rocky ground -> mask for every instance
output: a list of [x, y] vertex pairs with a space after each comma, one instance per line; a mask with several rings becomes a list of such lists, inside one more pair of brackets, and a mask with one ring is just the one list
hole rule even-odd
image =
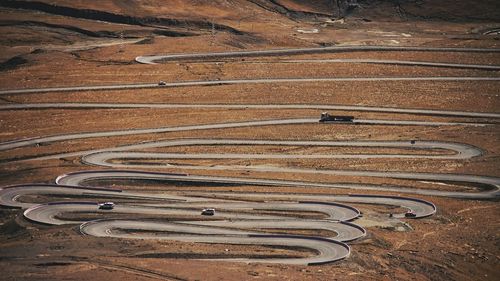
[[[180, 1], [108, 1], [3, 1], [0, 5], [0, 89], [139, 83], [155, 83], [159, 81], [209, 80], [235, 78], [297, 77], [474, 76], [499, 77], [499, 71], [368, 64], [300, 62], [294, 60], [327, 59], [396, 59], [494, 65], [500, 65], [500, 55], [491, 53], [358, 52], [223, 60], [198, 62], [186, 61], [144, 66], [133, 61], [139, 55], [342, 45], [371, 45], [499, 48], [498, 34], [488, 32], [500, 27], [495, 1], [358, 1], [342, 12], [346, 18], [339, 18], [339, 1], [253, 0]], [[302, 249], [285, 249], [260, 246], [214, 245], [143, 240], [130, 240], [81, 236], [77, 226], [44, 226], [25, 221], [20, 210], [0, 209], [0, 267], [2, 280], [69, 280], [98, 279], [145, 280], [154, 279], [179, 280], [407, 280], [497, 280], [500, 268], [498, 202], [453, 199], [427, 196], [415, 196], [436, 203], [439, 212], [430, 218], [409, 221], [403, 230], [370, 221], [394, 211], [388, 207], [355, 205], [367, 215], [360, 223], [367, 226], [368, 237], [351, 243], [352, 255], [344, 261], [320, 266], [297, 266], [201, 261], [195, 258], [259, 256], [302, 256], [312, 254]], [[329, 169], [435, 172], [498, 176], [500, 130], [496, 120], [484, 120], [495, 124], [489, 127], [433, 127], [342, 125], [326, 129], [322, 124], [230, 129], [76, 140], [0, 152], [0, 186], [33, 182], [50, 183], [60, 174], [97, 167], [85, 166], [77, 157], [43, 161], [18, 161], [27, 158], [48, 154], [99, 148], [158, 139], [199, 138], [283, 139], [292, 140], [437, 140], [471, 144], [485, 150], [484, 156], [467, 160], [280, 160], [231, 160], [234, 165], [273, 165]], [[0, 96], [0, 104], [53, 102], [279, 104], [333, 104], [497, 112], [500, 104], [498, 82], [377, 82], [305, 83], [164, 88], [141, 90], [70, 92]], [[229, 122], [238, 121], [319, 116], [319, 110], [215, 109], [38, 109], [36, 110], [0, 110], [0, 141], [67, 133]], [[439, 184], [387, 179], [370, 179], [296, 174], [290, 175], [241, 171], [199, 171], [208, 174], [333, 182], [354, 181], [403, 185], [419, 188], [468, 190], [460, 183]], [[215, 189], [201, 186], [162, 186], [157, 183], [131, 182], [93, 183], [130, 189], [157, 192], [167, 188], [176, 192]], [[354, 112], [340, 112], [362, 118], [468, 122], [468, 118]], [[239, 186], [221, 188], [236, 191], [315, 193], [349, 193], [345, 190], [291, 188], [279, 187], [271, 191], [261, 187]], [[219, 147], [215, 151], [262, 152], [263, 148]], [[272, 152], [309, 153], [309, 149], [269, 147]], [[183, 147], [175, 152], [194, 152], [195, 148]], [[208, 160], [189, 164], [219, 164]], [[375, 152], [359, 148], [358, 152]], [[316, 152], [329, 151], [323, 147]]]

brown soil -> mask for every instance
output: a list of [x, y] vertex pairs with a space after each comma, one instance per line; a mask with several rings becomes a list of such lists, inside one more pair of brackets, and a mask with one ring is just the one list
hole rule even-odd
[[[330, 22], [327, 17], [333, 14], [331, 2], [322, 0], [234, 1], [160, 1], [42, 1], [79, 9], [89, 9], [138, 18], [148, 17], [182, 20], [178, 25], [141, 25], [92, 20], [24, 9], [0, 8], [0, 74], [0, 89], [139, 83], [155, 83], [160, 80], [171, 81], [282, 77], [499, 76], [499, 71], [366, 64], [290, 62], [307, 59], [390, 59], [500, 65], [498, 53], [361, 52], [236, 59], [198, 62], [183, 61], [154, 65], [138, 65], [133, 59], [139, 55], [322, 46], [341, 44], [499, 48], [498, 35], [482, 35], [482, 31], [498, 27], [498, 10], [492, 1], [362, 1], [362, 7], [354, 10], [342, 21]], [[3, 280], [267, 280], [469, 280], [497, 280], [500, 268], [498, 202], [415, 196], [436, 203], [438, 214], [428, 218], [407, 221], [413, 230], [400, 232], [390, 228], [369, 226], [367, 238], [350, 243], [353, 254], [342, 262], [318, 266], [269, 265], [199, 260], [200, 258], [305, 256], [314, 254], [303, 249], [100, 238], [80, 235], [77, 226], [45, 226], [25, 221], [20, 210], [0, 209], [0, 269]], [[111, 147], [148, 141], [189, 138], [297, 140], [429, 140], [465, 143], [484, 149], [484, 156], [466, 160], [394, 159], [282, 160], [175, 160], [176, 163], [196, 165], [270, 165], [305, 168], [429, 172], [500, 176], [498, 120], [476, 119], [494, 124], [487, 127], [444, 126], [440, 127], [327, 125], [321, 124], [208, 130], [66, 141], [0, 152], [0, 186], [34, 182], [51, 183], [60, 174], [100, 168], [83, 165], [78, 157], [42, 161], [30, 159], [36, 156]], [[499, 112], [499, 82], [368, 82], [253, 84], [132, 90], [70, 92], [0, 96], [0, 103], [71, 102], [221, 104], [330, 104]], [[70, 133], [319, 116], [319, 110], [129, 109], [48, 109], [44, 110], [0, 110], [0, 141]], [[340, 194], [355, 193], [351, 190], [245, 186], [206, 186], [139, 181], [102, 181], [91, 184], [155, 193], [192, 194], [204, 191]], [[197, 171], [195, 174], [308, 181], [396, 185], [425, 189], [476, 191], [484, 187], [452, 183], [446, 185], [416, 181], [303, 174], [268, 173], [244, 171]], [[243, 153], [424, 153], [417, 150], [355, 148], [201, 146], [149, 150], [180, 153], [216, 152]], [[339, 111], [360, 118], [470, 122], [474, 119]], [[384, 206], [353, 204], [367, 216], [402, 211]], [[47, 196], [24, 198], [33, 202], [73, 199]], [[304, 34], [296, 30], [317, 28], [319, 33]], [[187, 22], [205, 22], [207, 26], [186, 25]], [[287, 233], [310, 234], [309, 230], [295, 230]], [[365, 194], [389, 194], [368, 190]], [[210, 22], [221, 26], [212, 31]], [[436, 150], [428, 153], [441, 154], [449, 152]], [[181, 169], [169, 169], [173, 172], [187, 172]]]

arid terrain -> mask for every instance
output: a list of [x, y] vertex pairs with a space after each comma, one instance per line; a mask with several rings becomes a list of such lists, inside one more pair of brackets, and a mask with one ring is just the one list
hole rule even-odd
[[[500, 183], [500, 12], [495, 1], [440, 1], [214, 0], [82, 1], [56, 0], [20, 1], [0, 1], [0, 195], [0, 280], [439, 280], [497, 280], [500, 276], [500, 208], [498, 204]], [[283, 235], [284, 239], [307, 239], [324, 242], [340, 233], [324, 228], [280, 227], [279, 220], [339, 223], [337, 207], [359, 213], [346, 220], [363, 230], [362, 236], [340, 242], [350, 253], [336, 261], [291, 264], [286, 261], [313, 259], [327, 254], [307, 244], [207, 242], [218, 237], [234, 238], [232, 234], [218, 235], [210, 231], [247, 231], [253, 235]], [[186, 230], [105, 229], [106, 237], [94, 237], [82, 222], [150, 222], [177, 225], [258, 220], [260, 215], [277, 225], [207, 228], [205, 234], [195, 234]], [[113, 176], [115, 171], [139, 171], [179, 177], [169, 180], [145, 177]], [[201, 57], [151, 59], [154, 64], [142, 63], [136, 57], [175, 54], [208, 54]], [[318, 210], [317, 204], [329, 208], [346, 195], [369, 195], [365, 201], [339, 201], [330, 212]], [[323, 111], [354, 120], [318, 122]], [[71, 177], [105, 170], [112, 176], [90, 176], [73, 184]], [[399, 201], [402, 197], [434, 209], [427, 213]], [[294, 53], [255, 54], [250, 51], [300, 49]], [[115, 210], [99, 210], [96, 203], [114, 201]], [[216, 206], [214, 216], [200, 216], [201, 209]], [[170, 236], [190, 236], [204, 241], [163, 239]], [[20, 193], [11, 197], [3, 195], [17, 187]], [[59, 204], [70, 210], [50, 213]], [[76, 202], [96, 209], [90, 212]], [[407, 210], [417, 217], [404, 217]], [[38, 188], [52, 190], [28, 193]], [[241, 207], [236, 204], [245, 204], [262, 207]], [[45, 207], [49, 215], [37, 212]], [[112, 85], [129, 87], [106, 89]], [[71, 203], [82, 209], [69, 209]]]

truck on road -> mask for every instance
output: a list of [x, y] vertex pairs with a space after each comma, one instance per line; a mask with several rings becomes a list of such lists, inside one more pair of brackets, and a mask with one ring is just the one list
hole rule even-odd
[[331, 115], [327, 112], [326, 112], [321, 113], [321, 114], [319, 122], [323, 123], [328, 122], [353, 122], [354, 118], [354, 116], [347, 116], [335, 115]]

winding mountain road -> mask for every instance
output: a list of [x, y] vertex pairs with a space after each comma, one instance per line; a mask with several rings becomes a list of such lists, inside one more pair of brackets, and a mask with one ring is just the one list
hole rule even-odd
[[[314, 255], [301, 258], [252, 258], [228, 259], [234, 261], [297, 264], [319, 264], [336, 261], [347, 257], [350, 252], [350, 247], [343, 243], [361, 238], [367, 234], [362, 227], [343, 221], [355, 219], [360, 213], [357, 209], [337, 203], [342, 201], [399, 206], [413, 210], [418, 217], [432, 215], [437, 210], [433, 204], [425, 201], [393, 196], [331, 195], [324, 196], [312, 195], [280, 194], [281, 198], [276, 197], [277, 201], [255, 202], [246, 202], [239, 199], [211, 198], [212, 194], [189, 196], [151, 194], [78, 186], [50, 185], [20, 185], [0, 189], [0, 205], [25, 209], [24, 216], [28, 219], [35, 222], [54, 225], [84, 223], [79, 227], [82, 233], [93, 236], [138, 239], [164, 239], [185, 242], [269, 245], [306, 248], [314, 252]], [[127, 214], [135, 217], [139, 216], [199, 217], [199, 209], [208, 206], [217, 208], [216, 220], [163, 221], [158, 219], [152, 221], [111, 219], [99, 220], [77, 219], [81, 215], [99, 213], [108, 216], [119, 214]], [[23, 202], [24, 199], [35, 195], [73, 197], [102, 198], [124, 200], [133, 200], [134, 203], [118, 204], [113, 210], [100, 210], [95, 202], [49, 202], [44, 204]], [[82, 184], [98, 178], [102, 181], [107, 176], [111, 179], [117, 179], [117, 171], [103, 171], [101, 172], [83, 172], [62, 176], [57, 179], [58, 183], [62, 182]], [[269, 229], [325, 230], [335, 234], [331, 237], [325, 238], [310, 236], [283, 234], [268, 234], [260, 232]], [[305, 213], [310, 212], [324, 214], [321, 220], [294, 218], [294, 212]], [[182, 174], [160, 174], [167, 177], [190, 177]], [[253, 196], [259, 196], [255, 193], [239, 193], [236, 197]], [[258, 212], [271, 211], [279, 213], [263, 215]], [[65, 218], [69, 213], [78, 216], [69, 219]], [[151, 175], [156, 173], [142, 172]]]
[[[466, 144], [438, 141], [315, 141], [223, 139], [193, 139], [161, 140], [83, 151], [74, 151], [26, 158], [21, 161], [37, 161], [67, 157], [81, 157], [82, 163], [114, 169], [75, 172], [59, 176], [54, 184], [24, 184], [0, 188], [0, 206], [24, 209], [24, 217], [34, 222], [53, 225], [80, 224], [81, 233], [94, 236], [134, 239], [164, 239], [183, 242], [220, 243], [306, 248], [314, 253], [304, 257], [274, 258], [239, 258], [223, 259], [231, 261], [300, 264], [319, 264], [336, 261], [349, 256], [351, 247], [344, 243], [365, 237], [366, 230], [351, 222], [360, 216], [360, 210], [344, 204], [364, 204], [398, 207], [412, 212], [416, 219], [434, 215], [437, 207], [431, 202], [416, 198], [388, 195], [373, 195], [359, 194], [345, 195], [298, 193], [271, 193], [217, 190], [218, 186], [266, 186], [269, 190], [280, 187], [329, 188], [453, 197], [464, 199], [498, 199], [500, 195], [500, 178], [476, 175], [448, 174], [390, 171], [332, 170], [269, 165], [240, 166], [228, 164], [175, 164], [170, 159], [204, 160], [251, 159], [393, 159], [466, 160], [482, 156], [484, 152], [479, 148]], [[1, 111], [11, 110], [115, 108], [212, 109], [335, 110], [448, 117], [482, 118], [466, 122], [442, 121], [355, 119], [343, 124], [389, 126], [438, 126], [477, 127], [496, 126], [499, 113], [336, 105], [298, 104], [159, 104], [63, 103], [7, 104], [0, 104]], [[149, 83], [1, 90], [0, 95], [11, 95], [75, 91], [92, 91], [248, 84], [280, 83], [383, 82], [395, 81], [498, 82], [500, 77], [469, 76], [455, 77], [430, 76], [422, 77], [323, 77], [230, 79], [209, 81], [187, 81], [169, 82], [164, 85]], [[220, 123], [91, 132], [80, 132], [7, 141], [0, 143], [0, 152], [35, 145], [81, 139], [94, 138], [251, 127], [296, 125], [335, 126], [335, 124], [320, 124], [317, 118], [298, 118], [240, 121]], [[499, 53], [499, 49], [360, 46], [335, 46], [320, 48], [304, 48], [136, 57], [138, 63], [151, 64], [184, 60], [193, 61], [262, 56], [284, 56], [302, 54], [349, 52], [454, 52]], [[481, 187], [470, 192], [423, 189], [411, 187], [338, 182], [312, 182], [263, 178], [211, 176], [131, 170], [132, 168], [192, 171], [252, 171], [260, 173], [302, 174], [368, 178], [381, 178], [461, 184]], [[193, 153], [140, 151], [148, 148], [220, 146], [263, 146], [296, 147], [321, 149], [320, 152], [294, 154], [272, 153]], [[362, 59], [327, 59], [278, 61], [288, 63], [369, 63], [412, 66], [455, 68], [498, 71], [500, 66], [439, 62]], [[91, 185], [114, 180], [133, 181], [154, 181], [167, 185], [160, 193], [153, 193], [91, 187]], [[390, 149], [392, 153], [343, 153], [323, 152], [333, 148], [362, 149]], [[325, 231], [328, 237], [270, 233], [271, 230]], [[187, 183], [199, 186], [210, 185], [213, 191], [177, 190], [169, 187]], [[101, 210], [96, 202], [114, 200], [118, 202], [112, 210]], [[202, 208], [218, 208], [214, 217], [200, 216]], [[396, 213], [390, 220], [405, 219], [405, 213]], [[96, 220], [96, 214], [105, 218]], [[62, 202], [54, 202], [55, 197]]]
[[0, 110], [17, 110], [40, 109], [142, 109], [150, 108], [165, 109], [257, 109], [289, 110], [300, 109], [325, 110], [334, 110], [364, 112], [372, 112], [419, 115], [454, 117], [489, 118], [500, 118], [500, 113], [479, 112], [459, 111], [419, 109], [384, 107], [339, 105], [305, 104], [177, 104], [155, 103], [27, 103], [18, 104], [12, 103], [10, 104], [0, 104]]
[[[205, 227], [200, 225], [192, 225], [179, 223], [130, 221], [124, 220], [99, 220], [81, 224], [80, 231], [85, 234], [100, 237], [110, 237], [136, 239], [166, 239], [171, 241], [234, 244], [283, 246], [305, 248], [316, 252], [315, 256], [302, 258], [261, 258], [257, 259], [245, 258], [236, 259], [232, 258], [223, 258], [224, 261], [279, 263], [289, 264], [310, 265], [322, 264], [336, 261], [346, 258], [350, 253], [350, 247], [337, 240], [325, 238], [300, 236], [296, 235], [272, 235], [255, 232], [247, 232], [239, 230], [233, 230], [226, 228]], [[225, 222], [224, 226], [261, 228], [266, 226], [274, 229], [282, 227], [293, 230], [298, 224], [301, 229], [324, 229], [341, 233], [341, 236], [357, 228], [351, 227], [346, 231], [346, 226], [337, 222], [334, 228], [327, 227], [325, 222], [307, 222], [302, 224], [298, 221], [274, 221], [246, 221], [237, 223]], [[154, 234], [133, 234], [118, 231], [122, 229], [129, 231], [137, 230], [142, 233], [146, 230], [154, 231]], [[174, 234], [179, 232], [183, 234]]]
[[274, 63], [308, 63], [312, 64], [339, 63], [347, 63], [370, 64], [395, 65], [406, 66], [413, 66], [432, 67], [447, 68], [466, 69], [489, 70], [495, 71], [500, 70], [500, 65], [490, 65], [468, 64], [454, 63], [434, 62], [418, 61], [396, 60], [367, 59], [303, 59], [301, 60], [282, 60]]
[[395, 46], [332, 46], [330, 47], [294, 48], [282, 49], [261, 50], [241, 51], [234, 51], [213, 53], [202, 53], [180, 54], [163, 55], [141, 56], [136, 57], [136, 62], [146, 64], [154, 64], [162, 62], [185, 60], [193, 60], [197, 61], [207, 59], [233, 58], [244, 57], [282, 56], [293, 55], [328, 53], [355, 52], [442, 52], [447, 53], [452, 52], [475, 53], [496, 53], [500, 52], [500, 49], [484, 48], [464, 48], [430, 47]]
[[400, 82], [411, 81], [430, 81], [453, 82], [476, 81], [500, 81], [500, 77], [461, 76], [453, 76], [449, 77], [441, 76], [431, 76], [425, 77], [420, 77], [332, 77], [310, 78], [278, 78], [256, 79], [241, 79], [213, 80], [195, 81], [167, 82], [161, 86], [156, 83], [122, 84], [112, 85], [83, 86], [67, 87], [40, 88], [24, 89], [0, 90], [0, 95], [13, 95], [56, 92], [100, 91], [109, 90], [121, 90], [144, 89], [178, 87], [208, 86], [221, 85], [246, 84], [264, 84], [287, 83], [312, 83], [335, 82], [385, 82], [396, 81]]
[[[77, 133], [62, 135], [56, 135], [43, 137], [22, 139], [3, 142], [0, 143], [0, 151], [12, 149], [45, 143], [50, 143], [70, 140], [92, 138], [146, 134], [154, 134], [172, 132], [221, 129], [263, 126], [291, 125], [308, 124], [318, 124], [318, 118], [300, 118], [296, 119], [284, 119], [270, 120], [224, 123], [200, 125], [191, 125], [172, 127], [168, 127], [141, 129], [135, 129], [108, 131], [85, 133]], [[416, 126], [487, 126], [492, 124], [485, 123], [445, 122], [421, 121], [393, 120], [357, 119], [356, 119], [347, 124], [372, 125]], [[322, 124], [321, 125], [326, 126], [329, 124]]]

